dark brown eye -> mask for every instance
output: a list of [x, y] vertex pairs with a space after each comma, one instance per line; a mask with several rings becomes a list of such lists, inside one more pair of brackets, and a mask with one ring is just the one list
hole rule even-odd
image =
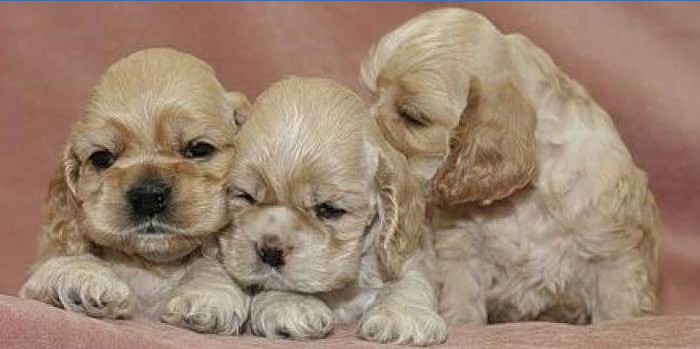
[[216, 150], [214, 146], [208, 143], [200, 141], [190, 142], [183, 152], [183, 156], [187, 158], [203, 158], [211, 156]]
[[103, 170], [108, 168], [112, 166], [116, 159], [115, 155], [108, 151], [104, 150], [94, 152], [92, 155], [90, 155], [89, 159], [93, 166], [98, 170]]
[[322, 220], [330, 220], [337, 219], [341, 217], [347, 213], [347, 211], [341, 208], [336, 207], [331, 202], [325, 202], [314, 206], [314, 210], [317, 217]]
[[416, 127], [423, 127], [427, 126], [427, 122], [420, 116], [416, 116], [418, 114], [410, 110], [404, 109], [406, 108], [402, 108], [398, 110], [398, 114], [400, 118], [407, 126]]
[[240, 190], [234, 195], [237, 199], [238, 198], [245, 200], [248, 204], [253, 205], [257, 202], [256, 201], [254, 197], [250, 194], [244, 191]]

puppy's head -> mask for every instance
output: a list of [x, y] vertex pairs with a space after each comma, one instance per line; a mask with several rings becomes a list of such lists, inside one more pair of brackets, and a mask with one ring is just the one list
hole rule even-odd
[[[111, 66], [98, 82], [83, 116], [72, 130], [66, 146], [59, 181], [53, 181], [50, 200], [60, 200], [56, 188], [63, 189], [72, 207], [73, 221], [80, 233], [90, 241], [155, 261], [165, 261], [179, 258], [196, 248], [204, 237], [221, 229], [227, 222], [225, 186], [235, 130], [242, 114], [236, 112], [245, 106], [245, 99], [238, 93], [226, 93], [215, 77], [212, 69], [199, 59], [187, 54], [168, 49], [149, 49], [132, 54]], [[68, 210], [54, 207], [50, 215], [68, 214]]]
[[421, 14], [382, 38], [372, 50], [362, 66], [362, 78], [376, 98], [372, 111], [377, 118], [386, 137], [396, 148], [407, 156], [412, 169], [424, 183], [432, 187], [433, 198], [436, 202], [450, 204], [475, 201], [486, 203], [506, 197], [529, 182], [535, 173], [534, 109], [519, 87], [505, 37], [484, 18], [476, 13], [460, 9], [442, 9]]
[[[225, 266], [238, 281], [244, 285], [311, 293], [326, 292], [341, 288], [357, 278], [361, 257], [367, 253], [377, 257], [386, 276], [394, 275], [400, 267], [403, 255], [416, 248], [423, 207], [418, 200], [409, 201], [401, 183], [407, 176], [397, 174], [393, 168], [396, 154], [386, 154], [376, 142], [378, 131], [359, 97], [347, 89], [328, 80], [318, 79], [291, 78], [277, 83], [261, 94], [253, 105], [251, 117], [238, 135], [231, 174], [231, 205], [233, 224], [231, 230], [222, 237], [221, 244]], [[402, 212], [410, 212], [403, 215], [411, 218], [402, 221]]]

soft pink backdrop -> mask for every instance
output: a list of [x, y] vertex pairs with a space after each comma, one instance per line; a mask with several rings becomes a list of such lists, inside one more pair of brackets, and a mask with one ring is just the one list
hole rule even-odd
[[[234, 4], [75, 4], [0, 4], [0, 216], [0, 293], [16, 294], [35, 255], [40, 222], [40, 210], [50, 172], [56, 164], [63, 139], [90, 94], [91, 85], [109, 64], [132, 51], [153, 46], [169, 46], [191, 52], [211, 63], [228, 89], [242, 90], [252, 98], [274, 80], [290, 74], [332, 77], [361, 92], [357, 67], [373, 41], [403, 21], [424, 10], [445, 5], [434, 4], [280, 3]], [[458, 5], [482, 12], [504, 31], [521, 31], [547, 50], [564, 70], [587, 86], [595, 98], [610, 112], [639, 165], [647, 171], [660, 204], [667, 230], [663, 239], [662, 298], [666, 312], [678, 314], [700, 314], [700, 175], [700, 117], [700, 20], [700, 4], [562, 3], [481, 4]]]

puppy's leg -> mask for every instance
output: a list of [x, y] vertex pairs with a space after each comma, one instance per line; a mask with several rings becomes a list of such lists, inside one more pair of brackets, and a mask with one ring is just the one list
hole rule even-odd
[[254, 296], [251, 307], [251, 317], [250, 324], [252, 332], [256, 335], [273, 338], [288, 338], [300, 340], [323, 338], [331, 331], [333, 318], [330, 308], [318, 298], [312, 296], [278, 291], [264, 291]]
[[136, 304], [135, 298], [127, 284], [119, 279], [116, 274], [93, 255], [86, 254], [82, 255], [53, 257], [44, 262], [35, 269], [29, 280], [25, 283], [20, 291], [20, 297], [33, 299], [62, 307], [68, 310], [99, 318], [125, 318], [130, 316]]
[[440, 273], [439, 277], [441, 286], [439, 302], [439, 312], [444, 318], [446, 322], [450, 325], [461, 323], [479, 325], [485, 325], [487, 322], [486, 299], [485, 291], [483, 289], [484, 283], [478, 276], [477, 262], [469, 259], [453, 260], [441, 260], [438, 262]]
[[174, 291], [172, 297], [165, 307], [161, 320], [167, 323], [200, 332], [227, 335], [236, 335], [240, 333], [249, 313], [250, 297], [241, 290], [225, 272], [219, 263], [207, 256], [194, 261], [180, 285]]
[[407, 261], [402, 277], [396, 281], [386, 284], [380, 292], [377, 299], [370, 309], [363, 315], [358, 325], [359, 336], [367, 340], [383, 343], [388, 343], [426, 346], [444, 342], [447, 337], [447, 327], [445, 322], [436, 311], [436, 299], [434, 285], [428, 276], [427, 270], [420, 261]]
[[608, 320], [626, 319], [656, 313], [656, 304], [655, 267], [640, 252], [635, 250], [614, 259], [600, 262], [597, 272], [596, 294], [593, 298], [592, 313], [592, 322], [595, 323]]
[[480, 246], [479, 234], [470, 233], [475, 229], [456, 228], [440, 230], [435, 233], [435, 249], [438, 261], [437, 278], [440, 284], [439, 301], [439, 311], [449, 325], [460, 323], [481, 325], [487, 323], [486, 296], [487, 278], [485, 272], [486, 268], [480, 262], [478, 246]]

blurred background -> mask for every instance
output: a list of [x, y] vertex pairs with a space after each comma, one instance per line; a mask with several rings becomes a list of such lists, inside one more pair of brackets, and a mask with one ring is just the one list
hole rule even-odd
[[[112, 63], [131, 52], [148, 47], [167, 46], [192, 53], [213, 65], [226, 88], [244, 92], [252, 99], [270, 83], [289, 74], [334, 78], [368, 97], [359, 82], [359, 64], [375, 40], [415, 14], [449, 4], [285, 3], [185, 4], [181, 3], [17, 4], [4, 3], [0, 5], [0, 218], [0, 293], [15, 294], [26, 277], [37, 250], [36, 244], [41, 224], [41, 208], [51, 171], [57, 166], [62, 143], [72, 123], [77, 119], [96, 79]], [[522, 32], [550, 53], [563, 70], [586, 86], [599, 103], [609, 111], [639, 166], [647, 171], [662, 212], [666, 229], [662, 248], [662, 303], [665, 312], [675, 314], [700, 314], [700, 95], [700, 4], [606, 3], [474, 3], [454, 5], [478, 11], [490, 18], [503, 32]]]

